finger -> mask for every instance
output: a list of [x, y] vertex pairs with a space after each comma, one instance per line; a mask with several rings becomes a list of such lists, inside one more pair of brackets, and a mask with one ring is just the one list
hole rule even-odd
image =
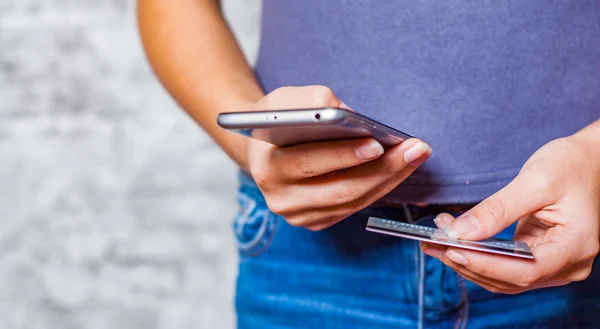
[[435, 258], [440, 259], [442, 258], [444, 253], [446, 252], [449, 247], [445, 245], [436, 244], [422, 241], [420, 243], [420, 247], [421, 251]]
[[[336, 217], [352, 211], [357, 211], [369, 205], [391, 191], [405, 179], [421, 164], [427, 159], [431, 151], [428, 146], [423, 146], [424, 143], [416, 139], [412, 139], [390, 149], [378, 159], [358, 166], [303, 180], [289, 186], [284, 194], [281, 194], [281, 204], [285, 204], [285, 210], [287, 215], [314, 210], [318, 210], [309, 215], [319, 217], [323, 213], [337, 211]], [[415, 154], [421, 156], [415, 159]], [[295, 204], [290, 204], [291, 200]]]
[[[354, 201], [391, 179], [391, 183], [398, 184], [414, 171], [418, 165], [413, 162], [422, 162], [431, 154], [431, 149], [423, 142], [417, 139], [410, 139], [395, 147], [390, 149], [378, 159], [358, 166], [301, 181], [296, 185], [299, 193], [309, 196], [310, 201], [315, 201], [310, 205], [324, 202], [324, 206], [339, 205]], [[415, 165], [410, 166], [411, 162]]]
[[279, 177], [280, 181], [293, 181], [322, 175], [334, 171], [359, 165], [366, 162], [371, 161], [381, 156], [385, 152], [380, 143], [371, 138], [364, 138], [362, 139], [356, 139], [333, 141], [311, 143], [276, 149], [271, 154], [270, 167], [275, 177]]
[[[322, 208], [315, 208], [309, 207], [305, 210], [298, 211], [292, 214], [293, 221], [292, 225], [310, 228], [312, 230], [320, 230], [329, 227], [359, 211], [375, 202], [395, 188], [400, 183], [393, 180], [388, 180], [355, 201], [340, 205]], [[407, 168], [404, 173], [400, 173], [398, 180], [401, 181], [410, 175], [409, 171], [415, 170]], [[298, 205], [299, 209], [303, 205]]]
[[573, 268], [569, 268], [546, 279], [542, 279], [537, 282], [532, 282], [527, 286], [524, 284], [518, 285], [507, 282], [494, 279], [481, 275], [483, 272], [476, 273], [464, 266], [450, 259], [451, 258], [444, 255], [449, 248], [445, 246], [426, 243], [421, 243], [423, 252], [433, 257], [438, 259], [464, 277], [477, 284], [483, 286], [487, 289], [494, 292], [513, 293], [521, 292], [527, 290], [565, 285], [571, 282], [578, 281], [582, 281], [588, 278], [591, 272], [593, 262], [585, 262]]
[[452, 215], [446, 213], [442, 213], [435, 217], [433, 221], [438, 228], [438, 229], [442, 229], [442, 230], [452, 223], [455, 219]]
[[459, 271], [455, 270], [458, 275], [471, 282], [493, 293], [512, 294], [522, 293], [526, 289], [515, 287], [511, 287], [493, 284], [490, 284], [488, 280], [483, 280], [479, 277], [471, 276]]
[[338, 99], [330, 88], [320, 85], [312, 85], [295, 87], [297, 86], [282, 87], [274, 90], [261, 100], [256, 106], [259, 109], [287, 109], [308, 108], [331, 107], [343, 107], [342, 102]]
[[450, 267], [460, 275], [466, 278], [470, 281], [482, 286], [487, 286], [486, 289], [496, 292], [499, 291], [511, 291], [516, 290], [520, 287], [496, 280], [490, 279], [474, 273], [468, 269], [444, 256], [448, 248], [448, 247], [442, 245], [438, 245], [426, 243], [421, 243], [421, 250], [426, 254], [441, 261], [441, 262]]
[[532, 172], [523, 172], [505, 187], [456, 219], [453, 223], [445, 228], [446, 234], [455, 239], [479, 240], [491, 237], [498, 233], [519, 219], [544, 207], [556, 201], [555, 192], [550, 190], [546, 176], [541, 174], [536, 174]]
[[540, 287], [549, 287], [560, 286], [568, 284], [572, 282], [577, 282], [582, 281], [588, 278], [591, 273], [593, 261], [592, 263], [587, 264], [579, 266], [573, 269], [568, 270], [553, 278], [547, 281], [540, 285]]
[[569, 259], [573, 256], [565, 251], [566, 247], [556, 243], [550, 242], [532, 249], [535, 259], [533, 260], [522, 259], [506, 256], [454, 248], [450, 248], [444, 255], [444, 257], [480, 276], [525, 288], [533, 286], [537, 283], [557, 275], [569, 266]]
[[582, 266], [567, 270], [555, 276], [534, 284], [529, 287], [525, 288], [520, 288], [520, 292], [528, 290], [553, 287], [563, 286], [577, 281], [582, 281], [586, 279], [591, 273], [591, 269], [592, 263]]
[[517, 291], [522, 288], [517, 287], [513, 285], [508, 285], [504, 283], [479, 276], [465, 269], [460, 267], [460, 265], [453, 266], [446, 263], [444, 264], [452, 268], [457, 274], [471, 282], [476, 284], [492, 292], [497, 293], [512, 293]]
[[309, 223], [308, 225], [304, 226], [305, 228], [310, 230], [313, 231], [318, 231], [323, 230], [332, 226], [343, 220], [349, 216], [329, 216], [331, 217], [326, 217]]
[[546, 232], [550, 227], [545, 225], [535, 218], [531, 216], [527, 216], [527, 217], [520, 219], [516, 227], [514, 235], [514, 239], [525, 242], [530, 246], [534, 246], [539, 239], [546, 234]]
[[535, 284], [527, 288], [522, 288], [521, 291], [562, 286], [569, 284], [575, 281], [581, 281], [587, 278], [591, 272], [591, 264], [589, 268], [583, 267], [578, 268], [571, 270], [566, 271], [556, 276]]

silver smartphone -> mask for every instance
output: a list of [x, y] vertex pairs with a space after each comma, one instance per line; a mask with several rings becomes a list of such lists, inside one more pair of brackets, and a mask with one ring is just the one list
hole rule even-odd
[[390, 127], [360, 114], [342, 108], [325, 107], [327, 108], [276, 110], [249, 112], [233, 112], [221, 113], [217, 119], [217, 123], [223, 128], [282, 147], [311, 142], [370, 137], [374, 138], [385, 147], [395, 146], [412, 137], [408, 134]]
[[497, 254], [521, 258], [530, 259], [534, 258], [532, 251], [526, 243], [519, 241], [492, 238], [478, 241], [458, 240], [452, 239], [446, 235], [444, 231], [436, 228], [425, 226], [412, 224], [374, 217], [370, 217], [367, 223], [366, 230], [373, 232], [405, 238], [437, 244]]

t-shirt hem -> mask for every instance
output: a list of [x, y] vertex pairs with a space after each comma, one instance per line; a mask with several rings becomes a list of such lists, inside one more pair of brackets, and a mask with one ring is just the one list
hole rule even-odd
[[439, 204], [466, 204], [478, 202], [493, 194], [504, 187], [511, 181], [513, 177], [509, 177], [492, 181], [473, 183], [453, 184], [441, 185], [443, 184], [429, 185], [407, 184], [401, 184], [395, 189], [380, 200], [388, 202], [418, 203]]

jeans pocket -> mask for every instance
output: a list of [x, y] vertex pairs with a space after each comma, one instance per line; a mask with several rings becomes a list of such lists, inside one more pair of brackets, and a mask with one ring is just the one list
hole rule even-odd
[[263, 253], [268, 249], [277, 227], [278, 221], [278, 216], [274, 214], [269, 210], [263, 197], [259, 189], [255, 186], [242, 182], [238, 192], [238, 202], [239, 208], [233, 222], [233, 228], [240, 256], [247, 257], [254, 257]]

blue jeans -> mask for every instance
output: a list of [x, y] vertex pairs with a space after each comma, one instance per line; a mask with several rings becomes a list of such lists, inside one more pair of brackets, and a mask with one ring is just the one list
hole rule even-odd
[[[236, 299], [236, 308], [239, 328], [436, 328], [600, 328], [600, 274], [596, 262], [592, 274], [587, 280], [561, 287], [541, 289], [517, 295], [494, 294], [464, 279], [437, 260], [423, 254], [417, 242], [364, 231], [366, 220], [371, 215], [432, 225], [432, 217], [410, 219], [402, 209], [384, 208], [368, 208], [325, 230], [317, 232], [291, 226], [282, 218], [269, 211], [263, 197], [251, 178], [241, 173], [238, 198], [240, 210], [234, 221], [234, 229], [238, 242], [240, 260]], [[512, 235], [512, 228], [503, 232], [504, 238]]]

